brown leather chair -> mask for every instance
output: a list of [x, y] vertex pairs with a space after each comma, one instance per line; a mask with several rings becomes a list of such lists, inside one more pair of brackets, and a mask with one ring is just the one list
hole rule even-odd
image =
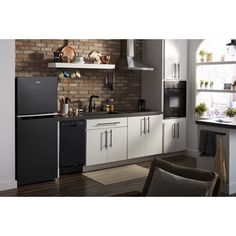
[[[220, 180], [217, 174], [213, 172], [200, 169], [180, 166], [166, 161], [159, 158], [156, 158], [152, 161], [150, 170], [143, 189], [141, 193], [139, 192], [133, 192], [121, 194], [118, 196], [202, 196], [206, 194], [189, 193], [188, 187], [186, 185], [185, 191], [183, 187], [186, 180], [191, 182], [204, 183], [208, 184], [209, 188], [211, 188], [211, 191], [208, 191], [207, 196], [219, 196]], [[150, 187], [155, 188], [155, 170], [160, 169], [166, 173], [172, 176], [176, 176], [177, 178], [175, 183], [177, 191], [183, 191], [175, 195], [174, 188], [170, 194], [165, 194], [169, 191], [166, 191], [165, 186], [169, 187], [168, 186], [168, 180], [170, 186], [171, 184], [175, 188], [171, 182], [170, 184], [171, 178], [164, 179], [165, 183], [160, 186], [157, 182], [157, 186], [159, 186], [158, 193], [157, 195], [150, 194]], [[182, 180], [182, 190], [178, 190], [178, 185]]]

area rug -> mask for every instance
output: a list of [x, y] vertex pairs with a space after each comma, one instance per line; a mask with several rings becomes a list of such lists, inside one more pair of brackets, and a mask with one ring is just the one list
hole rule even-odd
[[149, 169], [133, 164], [134, 165], [130, 165], [119, 167], [111, 168], [103, 170], [88, 172], [87, 173], [83, 173], [83, 175], [96, 181], [104, 185], [108, 185], [112, 184], [126, 181], [143, 177], [145, 177], [148, 175]]

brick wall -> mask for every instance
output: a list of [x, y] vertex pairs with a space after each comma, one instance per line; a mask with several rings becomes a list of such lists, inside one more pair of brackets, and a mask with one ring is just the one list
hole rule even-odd
[[[59, 81], [58, 92], [59, 95], [69, 96], [72, 100], [71, 107], [77, 108], [78, 104], [78, 101], [81, 101], [83, 106], [87, 106], [90, 95], [99, 95], [100, 97], [97, 101], [102, 101], [108, 98], [114, 98], [116, 110], [127, 111], [135, 111], [137, 108], [137, 104], [138, 100], [141, 96], [141, 73], [133, 71], [123, 71], [115, 70], [116, 76], [115, 86], [113, 91], [109, 90], [105, 85], [105, 78], [108, 73], [104, 70], [79, 70], [81, 74], [81, 79], [62, 79]], [[64, 71], [72, 72], [76, 70], [68, 69], [55, 69], [47, 68], [48, 62], [53, 62], [53, 52], [60, 47], [64, 45], [64, 40], [16, 40], [16, 76], [57, 76], [59, 72]], [[111, 63], [116, 63], [120, 55], [121, 45], [121, 40], [69, 40], [76, 53], [76, 56], [87, 56], [90, 51], [95, 50], [99, 51], [104, 55], [111, 55]], [[141, 57], [141, 40], [135, 40], [135, 54], [137, 58]]]

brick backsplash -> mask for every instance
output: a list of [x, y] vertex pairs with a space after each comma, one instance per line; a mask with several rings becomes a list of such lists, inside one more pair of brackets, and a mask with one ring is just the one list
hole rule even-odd
[[[137, 71], [121, 71], [117, 69], [115, 70], [116, 76], [115, 86], [113, 91], [109, 90], [105, 85], [105, 79], [107, 75], [107, 71], [103, 70], [86, 70], [82, 69], [78, 71], [82, 74], [80, 79], [63, 79], [59, 80], [58, 91], [58, 95], [69, 96], [72, 101], [69, 107], [78, 108], [78, 101], [81, 101], [83, 106], [87, 106], [90, 95], [99, 95], [99, 99], [96, 100], [102, 102], [108, 98], [113, 98], [115, 102], [115, 109], [122, 111], [137, 111], [137, 103], [141, 96], [141, 73]], [[64, 71], [72, 72], [76, 69], [53, 69], [47, 67], [48, 62], [53, 62], [53, 52], [64, 45], [64, 40], [16, 40], [16, 76], [57, 76], [59, 72]], [[116, 63], [120, 56], [121, 44], [121, 40], [68, 40], [76, 53], [76, 56], [86, 56], [93, 50], [99, 51], [104, 55], [111, 55], [111, 63]], [[135, 40], [135, 56], [140, 59], [141, 56], [141, 40]]]

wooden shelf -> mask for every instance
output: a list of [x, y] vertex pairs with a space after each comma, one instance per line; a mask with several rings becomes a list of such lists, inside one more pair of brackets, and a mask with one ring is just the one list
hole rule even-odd
[[196, 65], [203, 65], [201, 66], [210, 65], [225, 65], [236, 64], [236, 61], [224, 61], [222, 62], [205, 62], [201, 63], [200, 61], [200, 63], [196, 63]]
[[62, 63], [54, 62], [52, 63], [48, 63], [48, 68], [66, 68], [83, 69], [108, 69], [110, 70], [115, 69], [115, 64], [88, 64], [84, 63], [86, 64], [78, 63]]
[[211, 92], [226, 93], [236, 93], [236, 90], [222, 89], [197, 89], [197, 92]]

